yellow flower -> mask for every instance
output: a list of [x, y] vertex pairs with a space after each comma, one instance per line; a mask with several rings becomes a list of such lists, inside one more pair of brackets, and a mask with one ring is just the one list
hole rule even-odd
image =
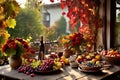
[[0, 41], [3, 41], [1, 42], [0, 43], [4, 43], [4, 41], [8, 39], [10, 36], [10, 34], [8, 33], [9, 32], [4, 29], [0, 29], [0, 37], [1, 37]]
[[69, 35], [68, 35], [64, 37], [67, 39], [69, 39]]
[[63, 38], [62, 41], [63, 44], [66, 43], [70, 42], [69, 41], [69, 40]]
[[87, 46], [90, 47], [91, 47], [91, 44], [88, 43]]
[[16, 20], [9, 17], [6, 21], [7, 24], [9, 28], [10, 28], [14, 29], [16, 25]]

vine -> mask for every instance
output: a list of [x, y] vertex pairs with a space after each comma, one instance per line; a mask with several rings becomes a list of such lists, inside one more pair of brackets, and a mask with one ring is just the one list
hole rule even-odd
[[17, 0], [0, 0], [0, 56], [2, 52], [1, 51], [2, 46], [5, 42], [10, 36], [10, 35], [7, 30], [7, 28], [13, 28], [13, 30], [16, 24], [16, 20], [14, 19], [17, 15], [19, 13], [20, 7], [16, 1]]
[[[62, 13], [62, 15], [66, 15], [69, 19], [69, 23], [72, 29], [73, 28], [79, 23], [77, 22], [81, 22], [82, 24], [81, 26], [80, 24], [79, 30], [78, 28], [79, 32], [80, 32], [84, 30], [85, 29], [87, 29], [84, 27], [89, 27], [89, 32], [92, 34], [87, 34], [92, 36], [89, 38], [93, 39], [90, 41], [94, 42], [94, 48], [96, 45], [96, 40], [97, 32], [98, 28], [103, 26], [103, 24], [102, 20], [99, 16], [99, 9], [100, 1], [98, 0], [60, 0], [60, 4], [62, 9], [65, 9], [66, 7], [68, 8], [68, 12], [67, 13], [65, 12]], [[49, 0], [52, 2], [54, 2], [54, 0]]]

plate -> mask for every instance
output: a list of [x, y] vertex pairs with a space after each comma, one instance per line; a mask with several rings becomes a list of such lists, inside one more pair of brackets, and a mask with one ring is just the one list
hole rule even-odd
[[55, 74], [61, 72], [61, 69], [58, 69], [56, 70], [44, 71], [35, 71], [36, 74]]
[[101, 70], [102, 69], [94, 70], [87, 70], [81, 69], [79, 66], [78, 69], [79, 70], [82, 72], [91, 72], [89, 73], [94, 72], [100, 72]]

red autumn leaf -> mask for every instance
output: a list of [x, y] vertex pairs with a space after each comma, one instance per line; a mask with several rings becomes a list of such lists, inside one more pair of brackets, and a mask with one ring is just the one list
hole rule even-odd
[[54, 2], [54, 0], [50, 0], [50, 2]]
[[65, 15], [66, 13], [67, 12], [62, 12], [62, 15]]
[[66, 2], [61, 0], [61, 4], [60, 5], [63, 10], [66, 6], [67, 5]]

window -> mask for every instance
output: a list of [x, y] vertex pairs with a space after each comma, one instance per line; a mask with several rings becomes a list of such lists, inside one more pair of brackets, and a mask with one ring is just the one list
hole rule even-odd
[[120, 47], [120, 0], [116, 0], [116, 15], [115, 28], [114, 32], [116, 33], [114, 33], [115, 39], [114, 45], [117, 47]]
[[111, 36], [110, 41], [110, 47], [112, 48], [116, 48], [120, 49], [120, 0], [111, 0], [111, 5], [110, 3], [111, 7], [110, 10], [111, 14], [110, 18], [111, 16], [110, 25], [110, 38]]
[[45, 22], [43, 22], [46, 27], [49, 27], [50, 25], [50, 13], [46, 12], [45, 12], [43, 16], [44, 16], [43, 20], [44, 19], [43, 21]]

